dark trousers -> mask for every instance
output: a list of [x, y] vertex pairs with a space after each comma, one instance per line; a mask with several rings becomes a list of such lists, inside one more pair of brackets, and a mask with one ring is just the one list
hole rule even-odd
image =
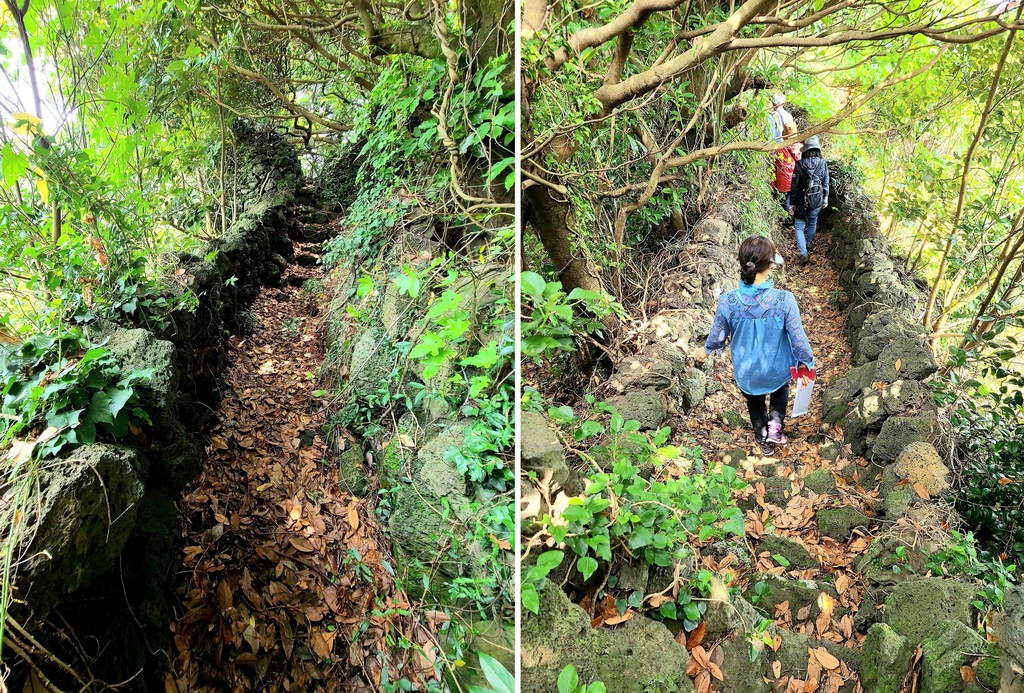
[[766, 395], [751, 395], [744, 392], [743, 394], [748, 406], [749, 415], [756, 439], [764, 442], [768, 433], [767, 428], [769, 421], [776, 422], [782, 424], [784, 420], [788, 405], [789, 389], [789, 382], [768, 395], [768, 406], [766, 410]]

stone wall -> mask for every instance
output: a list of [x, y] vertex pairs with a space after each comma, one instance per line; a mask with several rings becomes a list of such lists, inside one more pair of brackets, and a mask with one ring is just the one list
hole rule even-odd
[[[239, 142], [242, 210], [230, 231], [199, 253], [179, 255], [180, 269], [163, 282], [168, 295], [191, 289], [199, 299], [195, 312], [177, 311], [161, 328], [97, 323], [87, 326], [87, 334], [111, 353], [123, 370], [154, 368], [153, 380], [135, 385], [143, 407], [153, 420], [134, 444], [100, 444], [81, 447], [45, 464], [40, 474], [41, 497], [33, 519], [34, 533], [22, 548], [27, 559], [16, 574], [14, 615], [54, 652], [73, 663], [87, 657], [93, 675], [111, 684], [131, 680], [129, 691], [163, 690], [176, 561], [176, 500], [201, 468], [203, 449], [200, 431], [212, 421], [220, 399], [220, 376], [226, 364], [228, 340], [263, 285], [278, 283], [291, 253], [291, 206], [301, 175], [297, 154], [278, 136], [240, 121], [234, 131]], [[64, 631], [86, 645], [80, 653], [55, 631]]]
[[711, 326], [720, 296], [737, 285], [739, 280], [736, 258], [739, 242], [737, 230], [739, 215], [732, 207], [722, 205], [695, 226], [687, 240], [676, 248], [675, 264], [664, 280], [665, 292], [659, 299], [660, 310], [644, 327], [637, 340], [641, 350], [617, 362], [612, 375], [599, 393], [626, 418], [640, 420], [643, 430], [657, 429], [674, 416], [685, 413], [694, 407], [719, 384], [708, 380], [713, 371], [714, 357], [709, 357], [703, 365], [695, 364], [692, 355], [695, 348], [703, 343]]
[[[862, 455], [886, 471], [886, 490], [892, 491], [894, 472], [913, 482], [923, 481], [934, 496], [947, 488], [944, 479], [946, 470], [933, 446], [939, 435], [939, 415], [926, 380], [938, 370], [919, 319], [926, 299], [921, 288], [902, 269], [902, 260], [893, 257], [893, 248], [880, 230], [873, 201], [863, 193], [853, 177], [840, 162], [833, 165], [836, 183], [832, 206], [822, 217], [822, 224], [833, 237], [833, 260], [849, 302], [846, 330], [852, 349], [854, 368], [830, 384], [823, 394], [823, 423], [842, 428], [843, 439], [855, 455]], [[896, 497], [882, 505], [886, 514], [901, 516], [907, 504]], [[900, 487], [896, 493], [907, 496], [910, 491]]]

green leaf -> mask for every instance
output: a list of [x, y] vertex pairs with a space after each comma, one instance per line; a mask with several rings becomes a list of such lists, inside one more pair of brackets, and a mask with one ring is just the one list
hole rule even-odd
[[514, 678], [499, 661], [484, 652], [480, 651], [478, 655], [481, 667], [485, 677], [495, 693], [515, 693], [515, 682]]
[[364, 297], [368, 295], [373, 291], [374, 283], [371, 277], [367, 276], [361, 276], [358, 281], [356, 292], [357, 296]]
[[520, 274], [520, 283], [523, 292], [532, 297], [538, 302], [543, 300], [546, 284], [545, 279], [538, 274], [533, 272], [524, 272]]
[[574, 666], [570, 664], [565, 667], [558, 676], [557, 683], [558, 693], [575, 693], [579, 683], [579, 679], [578, 674]]
[[490, 368], [498, 361], [497, 342], [492, 339], [487, 346], [479, 350], [476, 355], [462, 359], [459, 365], [466, 366], [470, 366], [482, 368]]
[[598, 567], [598, 564], [596, 560], [590, 557], [580, 558], [577, 564], [577, 568], [585, 580], [589, 580]]
[[106, 391], [110, 399], [110, 412], [111, 416], [116, 418], [123, 407], [127, 403], [134, 393], [131, 388], [113, 388]]
[[29, 167], [29, 161], [24, 157], [14, 152], [10, 143], [6, 143], [2, 151], [2, 159], [0, 159], [0, 167], [5, 181], [8, 186], [13, 186], [15, 182], [27, 172]]
[[771, 554], [774, 561], [781, 566], [786, 567], [790, 567], [790, 561], [783, 556], [778, 554]]
[[539, 556], [536, 564], [536, 568], [543, 570], [545, 574], [549, 572], [560, 565], [564, 558], [564, 551], [554, 550], [545, 552]]
[[93, 396], [87, 411], [87, 419], [95, 423], [103, 423], [112, 424], [114, 420], [115, 415], [112, 411], [112, 405], [110, 396], [106, 392], [98, 391]]
[[635, 530], [630, 538], [629, 543], [630, 548], [634, 550], [647, 546], [653, 541], [653, 532], [649, 529], [645, 527], [640, 527]]
[[535, 614], [539, 614], [539, 595], [535, 586], [532, 582], [524, 581], [521, 588], [521, 603], [524, 608]]

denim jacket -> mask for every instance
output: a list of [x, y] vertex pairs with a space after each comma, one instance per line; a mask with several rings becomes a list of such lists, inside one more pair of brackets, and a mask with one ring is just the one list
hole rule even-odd
[[741, 284], [737, 290], [725, 293], [720, 297], [711, 331], [705, 343], [707, 352], [722, 352], [729, 338], [735, 378], [741, 390], [749, 395], [761, 395], [773, 392], [787, 383], [791, 378], [790, 368], [803, 364], [814, 368], [814, 359], [808, 339], [802, 326], [800, 314], [794, 295], [790, 292], [775, 289], [772, 280], [759, 285]]

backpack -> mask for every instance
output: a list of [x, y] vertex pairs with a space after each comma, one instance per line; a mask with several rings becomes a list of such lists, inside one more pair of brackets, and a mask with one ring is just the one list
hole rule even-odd
[[803, 197], [804, 207], [807, 210], [814, 210], [819, 208], [823, 205], [824, 195], [823, 175], [819, 174], [819, 165], [825, 161], [819, 157], [813, 169], [808, 170], [806, 181], [804, 185]]

